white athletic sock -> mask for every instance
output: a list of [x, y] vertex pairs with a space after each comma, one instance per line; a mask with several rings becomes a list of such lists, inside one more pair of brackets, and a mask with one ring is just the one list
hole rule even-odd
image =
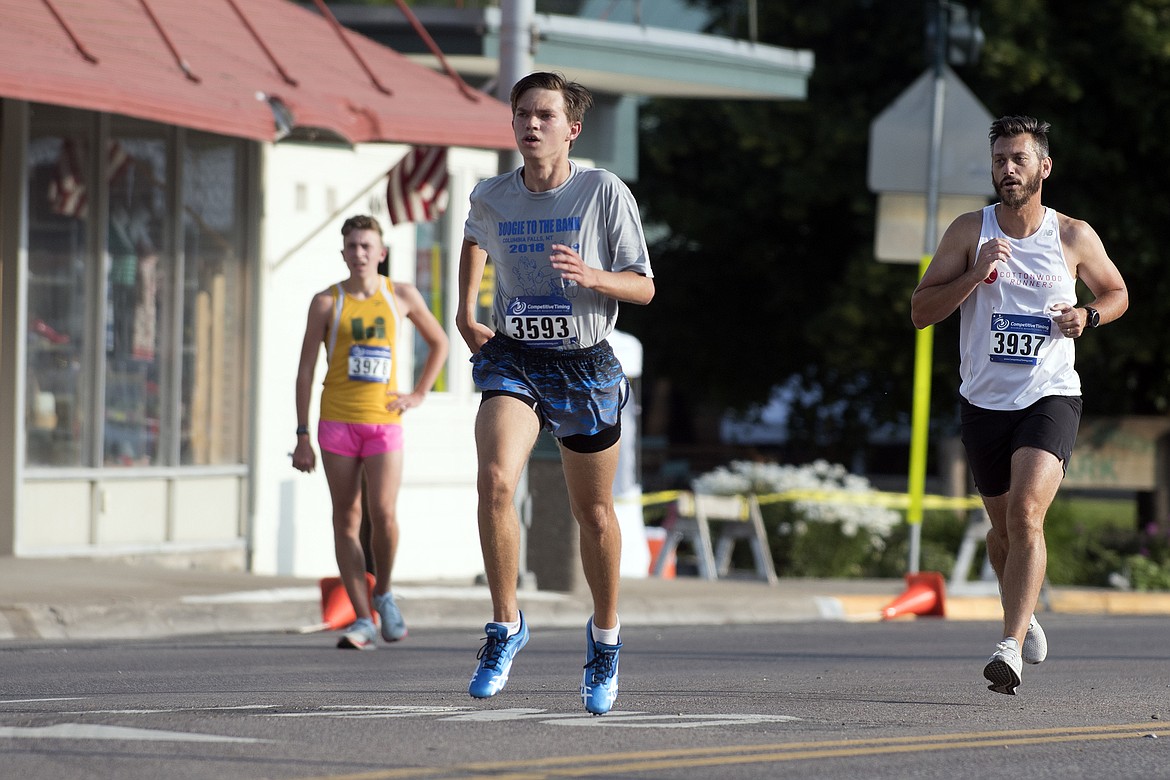
[[521, 626], [521, 621], [519, 620], [512, 622], [502, 622], [498, 624], [505, 626], [507, 630], [507, 636], [512, 636], [518, 633]]
[[1003, 643], [1009, 644], [1017, 653], [1020, 651], [1020, 648], [1017, 640], [1013, 637], [1006, 637], [1001, 640], [1002, 644]]
[[599, 628], [596, 623], [592, 623], [591, 631], [593, 640], [598, 643], [609, 645], [615, 645], [619, 642], [620, 624], [620, 619], [617, 624], [613, 628], [607, 629]]

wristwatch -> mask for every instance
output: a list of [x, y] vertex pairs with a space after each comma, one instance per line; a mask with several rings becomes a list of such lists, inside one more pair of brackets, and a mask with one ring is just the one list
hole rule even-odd
[[1087, 326], [1093, 328], [1099, 327], [1100, 322], [1100, 316], [1097, 310], [1091, 307], [1086, 306], [1084, 308], [1087, 313]]
[[298, 437], [304, 435], [306, 436], [309, 435], [309, 430], [307, 425], [299, 425], [296, 430], [296, 434]]

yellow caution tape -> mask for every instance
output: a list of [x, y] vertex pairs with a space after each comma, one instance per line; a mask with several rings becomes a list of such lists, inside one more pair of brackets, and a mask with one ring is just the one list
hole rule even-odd
[[[857, 492], [804, 489], [795, 489], [777, 493], [757, 495], [757, 500], [761, 505], [769, 503], [800, 501], [878, 506], [895, 509], [908, 509], [911, 500], [910, 494], [880, 491]], [[955, 497], [936, 495], [923, 495], [922, 500], [923, 509], [952, 510], [967, 510], [982, 508], [982, 499], [978, 496]], [[676, 501], [687, 491], [670, 490], [643, 494], [640, 501], [644, 507]]]

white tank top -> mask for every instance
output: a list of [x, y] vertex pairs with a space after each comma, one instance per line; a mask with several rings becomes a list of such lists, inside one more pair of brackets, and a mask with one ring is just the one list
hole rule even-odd
[[978, 246], [993, 238], [1007, 239], [1011, 246], [1011, 260], [999, 262], [990, 279], [973, 291], [960, 306], [961, 396], [977, 407], [996, 410], [1020, 410], [1047, 396], [1080, 396], [1080, 379], [1074, 368], [1075, 351], [1073, 339], [1067, 338], [1052, 322], [1052, 305], [1059, 303], [1076, 304], [1075, 280], [1064, 258], [1056, 212], [1047, 208], [1038, 231], [1020, 240], [1006, 236], [999, 227], [994, 204], [982, 209], [982, 226]]

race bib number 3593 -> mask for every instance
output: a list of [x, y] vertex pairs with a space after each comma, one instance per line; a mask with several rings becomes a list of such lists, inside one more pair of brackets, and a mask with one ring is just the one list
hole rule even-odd
[[1050, 340], [1051, 326], [1051, 318], [1043, 316], [996, 313], [992, 314], [989, 347], [989, 358], [991, 362], [1031, 365], [1038, 365], [1042, 357], [1042, 348]]
[[509, 337], [535, 345], [557, 345], [573, 338], [572, 305], [570, 301], [564, 298], [553, 296], [520, 296], [509, 302], [506, 315], [505, 332]]

